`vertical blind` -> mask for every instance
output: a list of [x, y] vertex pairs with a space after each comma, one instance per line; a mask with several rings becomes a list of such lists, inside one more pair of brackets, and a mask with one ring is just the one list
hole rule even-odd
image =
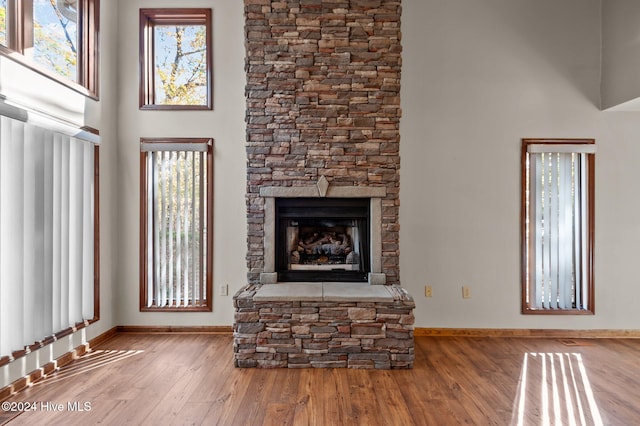
[[147, 285], [145, 298], [146, 307], [190, 307], [205, 306], [208, 297], [206, 293], [207, 265], [207, 190], [208, 174], [206, 157], [210, 146], [206, 143], [142, 143], [142, 151], [146, 153], [146, 191], [147, 195], [146, 206], [147, 223], [146, 236], [146, 276]]
[[587, 309], [589, 305], [587, 285], [588, 251], [588, 203], [587, 154], [596, 147], [559, 145], [555, 147], [531, 145], [529, 149], [528, 202], [528, 255], [530, 260], [528, 275], [529, 306], [534, 309]]
[[14, 351], [22, 350], [59, 332], [94, 317], [94, 143], [39, 125], [4, 116], [0, 118], [0, 357], [11, 356]]

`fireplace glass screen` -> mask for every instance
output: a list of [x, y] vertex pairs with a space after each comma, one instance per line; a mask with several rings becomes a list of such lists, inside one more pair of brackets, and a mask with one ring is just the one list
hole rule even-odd
[[290, 220], [287, 224], [287, 242], [289, 257], [289, 270], [359, 270], [360, 256], [362, 245], [358, 233], [357, 220], [324, 220], [310, 221]]
[[369, 239], [368, 200], [334, 199], [282, 199], [277, 206], [278, 223], [277, 230], [277, 263], [279, 267], [279, 281], [366, 281], [368, 269], [368, 243]]

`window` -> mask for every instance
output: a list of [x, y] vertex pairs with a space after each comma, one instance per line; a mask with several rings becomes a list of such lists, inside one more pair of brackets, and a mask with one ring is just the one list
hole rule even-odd
[[0, 102], [0, 177], [0, 366], [97, 320], [99, 308], [98, 201], [98, 137], [69, 126], [32, 116]]
[[0, 44], [7, 46], [7, 22], [6, 18], [7, 10], [7, 0], [0, 0]]
[[212, 58], [211, 9], [140, 9], [140, 109], [212, 109]]
[[209, 139], [141, 139], [141, 268], [140, 311], [171, 310], [212, 311], [212, 253], [213, 151], [213, 142]]
[[28, 66], [38, 72], [75, 89], [82, 87], [81, 93], [97, 98], [98, 67], [97, 60], [98, 42], [99, 0], [0, 0], [0, 52]]
[[594, 242], [594, 178], [595, 140], [554, 140], [524, 139], [522, 146], [522, 186], [523, 296], [523, 313], [548, 313], [593, 314], [594, 310], [593, 250]]

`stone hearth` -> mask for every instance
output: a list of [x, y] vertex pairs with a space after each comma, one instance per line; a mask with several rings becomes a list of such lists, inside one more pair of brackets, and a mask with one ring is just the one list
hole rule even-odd
[[234, 360], [236, 367], [293, 368], [312, 368], [343, 367], [365, 369], [401, 369], [412, 368], [414, 359], [413, 312], [415, 305], [413, 299], [400, 286], [373, 286], [366, 284], [342, 283], [298, 283], [294, 284], [249, 285], [235, 295]]

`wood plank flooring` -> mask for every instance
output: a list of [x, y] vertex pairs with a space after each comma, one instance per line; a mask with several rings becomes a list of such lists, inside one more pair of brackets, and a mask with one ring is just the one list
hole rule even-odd
[[[9, 400], [35, 403], [37, 411], [24, 412], [8, 421], [12, 425], [86, 425], [90, 424], [121, 425], [179, 425], [183, 424], [230, 425], [444, 425], [467, 424], [487, 425], [580, 424], [627, 425], [640, 424], [640, 339], [560, 340], [556, 339], [512, 338], [416, 337], [414, 370], [382, 371], [336, 369], [274, 370], [233, 368], [232, 359], [232, 337], [203, 334], [154, 334], [120, 333], [91, 352]], [[75, 402], [86, 411], [71, 411]], [[62, 404], [62, 411], [53, 411], [55, 404]]]

